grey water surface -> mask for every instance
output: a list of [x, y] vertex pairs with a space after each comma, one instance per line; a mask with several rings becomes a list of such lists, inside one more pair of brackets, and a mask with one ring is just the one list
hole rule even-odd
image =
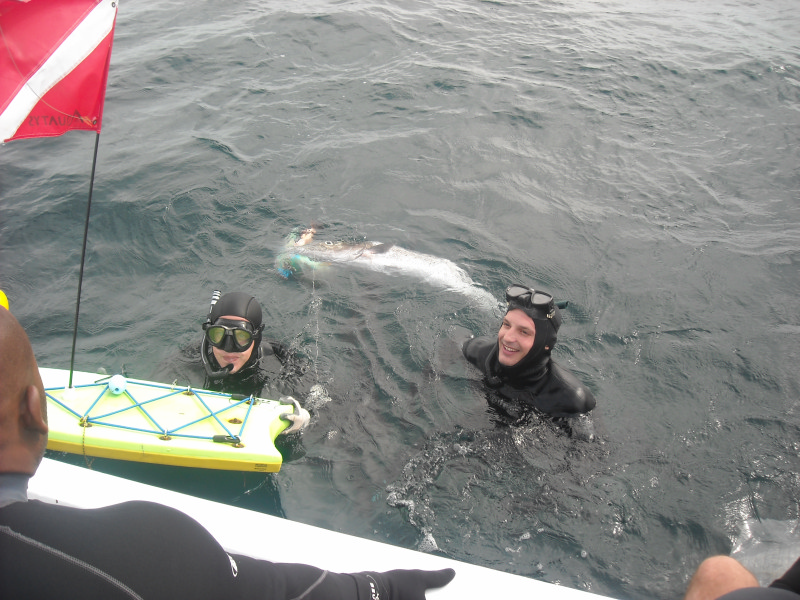
[[[311, 361], [300, 397], [312, 409], [312, 423], [277, 475], [220, 473], [95, 460], [91, 467], [295, 520], [619, 598], [677, 598], [704, 556], [731, 552], [744, 524], [762, 520], [790, 532], [800, 517], [800, 275], [800, 9], [795, 2], [515, 1], [161, 2], [140, 0], [120, 2], [97, 167], [81, 305], [75, 368], [146, 378], [174, 348], [197, 341], [212, 289], [251, 291], [263, 303], [267, 334]], [[534, 285], [570, 302], [553, 356], [586, 382], [597, 398], [594, 441], [569, 438], [546, 421], [509, 429], [489, 410], [480, 378], [460, 357], [456, 343], [466, 335], [495, 333], [499, 316], [420, 278], [342, 267], [287, 281], [274, 267], [288, 232], [314, 221], [327, 224], [319, 239], [376, 240], [450, 261], [497, 299], [513, 280]], [[68, 368], [94, 134], [73, 132], [59, 138], [11, 142], [0, 148], [0, 285], [29, 334], [41, 366]], [[84, 465], [83, 457], [55, 456]]]

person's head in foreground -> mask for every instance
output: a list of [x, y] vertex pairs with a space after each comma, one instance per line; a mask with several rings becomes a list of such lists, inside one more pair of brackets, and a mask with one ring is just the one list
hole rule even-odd
[[48, 435], [46, 397], [31, 345], [25, 332], [14, 316], [5, 308], [0, 307], [0, 473], [16, 473], [32, 475], [36, 470], [44, 454]]

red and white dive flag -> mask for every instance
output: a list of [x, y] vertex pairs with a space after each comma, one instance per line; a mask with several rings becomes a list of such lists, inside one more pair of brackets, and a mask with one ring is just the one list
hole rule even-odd
[[0, 142], [26, 138], [57, 136], [74, 129], [100, 131], [118, 0], [0, 0]]

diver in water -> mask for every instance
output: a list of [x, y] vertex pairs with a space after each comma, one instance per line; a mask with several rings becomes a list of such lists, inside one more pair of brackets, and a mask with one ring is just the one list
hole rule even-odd
[[294, 412], [285, 417], [294, 424], [283, 433], [298, 431], [308, 422], [309, 415], [290, 394], [297, 392], [286, 388], [298, 374], [292, 370], [298, 368], [298, 363], [283, 345], [274, 341], [262, 341], [263, 326], [261, 306], [253, 296], [242, 292], [233, 292], [220, 296], [219, 292], [214, 292], [209, 312], [202, 326], [204, 334], [199, 346], [193, 345], [182, 349], [178, 355], [167, 361], [150, 377], [155, 381], [173, 382], [224, 393], [269, 397], [282, 396], [281, 401], [294, 403]]
[[313, 240], [314, 236], [323, 226], [317, 223], [312, 223], [308, 228], [294, 228], [286, 240], [284, 250], [278, 256], [276, 260], [276, 267], [279, 274], [286, 279], [291, 279], [292, 276], [300, 274], [304, 269], [314, 269], [319, 267], [319, 263], [310, 258], [297, 253], [294, 248], [308, 244]]
[[508, 415], [513, 422], [520, 422], [532, 412], [542, 413], [558, 418], [573, 417], [590, 412], [596, 404], [593, 394], [569, 371], [551, 359], [551, 352], [557, 341], [557, 333], [562, 321], [559, 308], [550, 294], [519, 285], [512, 285], [506, 289], [507, 312], [504, 317], [497, 337], [486, 336], [468, 339], [462, 346], [462, 351], [467, 360], [483, 372], [486, 384], [497, 394], [490, 394], [490, 403]]

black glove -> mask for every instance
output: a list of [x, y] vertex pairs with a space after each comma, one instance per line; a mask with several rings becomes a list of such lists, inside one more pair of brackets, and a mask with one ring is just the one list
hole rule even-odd
[[443, 587], [455, 577], [455, 571], [450, 568], [435, 571], [415, 570], [394, 570], [380, 573], [372, 572], [364, 572], [357, 575], [366, 578], [369, 583], [371, 596], [369, 600], [425, 600], [425, 593], [427, 589]]

